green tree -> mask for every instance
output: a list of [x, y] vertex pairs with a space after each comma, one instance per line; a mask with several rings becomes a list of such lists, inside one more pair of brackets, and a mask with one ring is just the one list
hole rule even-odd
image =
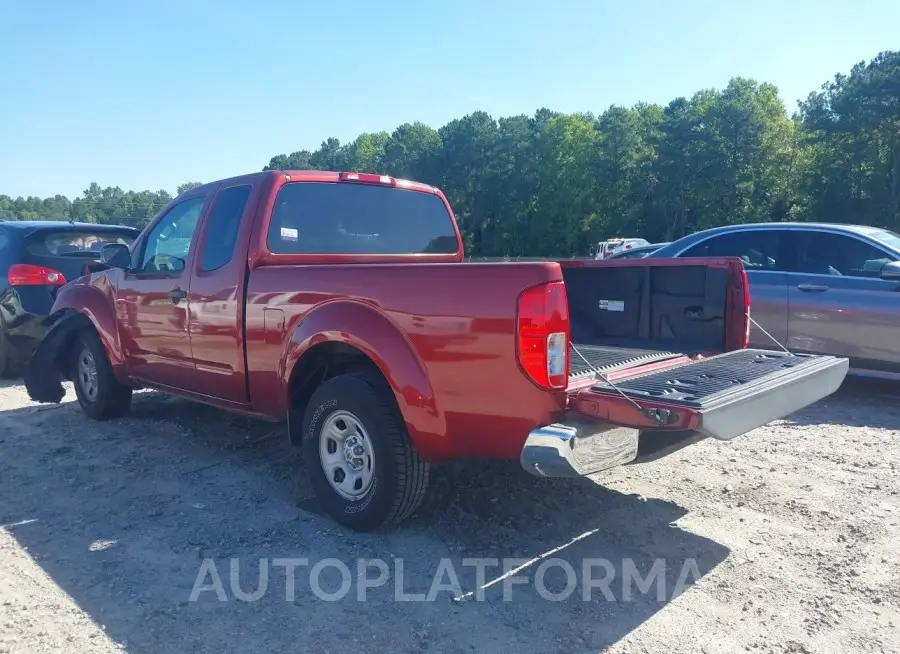
[[194, 188], [201, 186], [203, 184], [200, 182], [186, 182], [181, 184], [177, 187], [176, 196], [180, 195], [185, 192]]
[[[420, 122], [404, 123], [391, 132], [363, 133], [347, 144], [327, 137], [315, 151], [301, 149], [272, 157], [263, 170], [328, 170], [382, 173], [436, 185], [447, 195], [463, 233], [468, 254], [478, 257], [588, 255], [594, 243], [613, 236], [641, 236], [652, 241], [670, 240], [715, 225], [776, 220], [813, 220], [878, 225], [900, 230], [900, 52], [884, 52], [836, 77], [808, 96], [790, 117], [774, 85], [735, 76], [724, 89], [704, 89], [663, 106], [639, 103], [633, 107], [611, 106], [597, 116], [590, 113], [562, 114], [543, 107], [533, 114], [496, 118], [479, 110], [436, 129]], [[167, 191], [126, 191], [93, 183], [79, 197], [17, 198], [0, 195], [0, 216], [13, 220], [56, 219], [143, 226], [173, 198]], [[179, 194], [197, 183], [180, 184]]]
[[870, 224], [900, 229], [900, 52], [883, 52], [869, 63], [862, 62], [854, 66], [848, 76], [840, 74], [801, 103], [799, 119], [803, 129], [802, 146], [807, 149], [802, 159], [808, 166], [801, 173], [800, 193], [806, 218], [830, 221]]

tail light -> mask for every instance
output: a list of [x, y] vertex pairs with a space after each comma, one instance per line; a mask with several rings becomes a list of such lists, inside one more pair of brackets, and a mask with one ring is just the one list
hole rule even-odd
[[528, 289], [521, 294], [518, 301], [517, 322], [518, 358], [522, 369], [533, 382], [544, 389], [563, 389], [567, 386], [570, 362], [569, 355], [570, 324], [566, 291], [563, 282], [551, 282]]
[[9, 286], [62, 286], [67, 283], [63, 274], [53, 269], [45, 267], [26, 264], [13, 264], [9, 269], [7, 274]]
[[751, 299], [749, 282], [746, 270], [742, 270], [742, 280], [744, 292], [745, 325], [745, 330], [742, 348], [748, 348], [750, 343], [751, 309]]

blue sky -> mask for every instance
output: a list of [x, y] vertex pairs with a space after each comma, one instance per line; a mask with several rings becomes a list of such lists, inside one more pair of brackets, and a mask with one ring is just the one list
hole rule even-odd
[[497, 116], [530, 113], [543, 105], [557, 111], [602, 111], [610, 105], [644, 101], [664, 103], [702, 88], [723, 86], [736, 74], [776, 83], [789, 107], [838, 73], [887, 49], [900, 49], [900, 3], [896, 0], [670, 0], [518, 0], [411, 1], [322, 3], [305, 0], [260, 2], [257, 9], [247, 0], [152, 0], [145, 2], [94, 0], [0, 0], [0, 195], [77, 195], [94, 180], [102, 186], [173, 191], [183, 181], [205, 181], [261, 169], [273, 155], [317, 146], [329, 135], [347, 142], [363, 131], [392, 130], [403, 122], [420, 120], [436, 127], [479, 108]]

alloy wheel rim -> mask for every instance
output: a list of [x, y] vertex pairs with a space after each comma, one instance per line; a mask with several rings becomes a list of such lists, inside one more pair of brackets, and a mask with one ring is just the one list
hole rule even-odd
[[95, 402], [99, 388], [98, 373], [96, 363], [92, 353], [88, 348], [84, 348], [80, 354], [78, 359], [77, 374], [77, 382], [81, 390], [83, 395], [89, 402]]

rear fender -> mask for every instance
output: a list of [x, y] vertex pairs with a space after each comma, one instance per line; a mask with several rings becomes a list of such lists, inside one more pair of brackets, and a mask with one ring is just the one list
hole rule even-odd
[[373, 307], [356, 301], [334, 300], [320, 305], [304, 315], [291, 331], [291, 336], [286, 342], [279, 373], [282, 385], [285, 408], [290, 406], [289, 388], [292, 371], [305, 354], [314, 346], [329, 342], [337, 342], [354, 347], [368, 357], [381, 372], [391, 388], [417, 452], [427, 461], [452, 457], [452, 448], [447, 439], [445, 418], [438, 405], [424, 365], [413, 346], [401, 328], [387, 316]]

